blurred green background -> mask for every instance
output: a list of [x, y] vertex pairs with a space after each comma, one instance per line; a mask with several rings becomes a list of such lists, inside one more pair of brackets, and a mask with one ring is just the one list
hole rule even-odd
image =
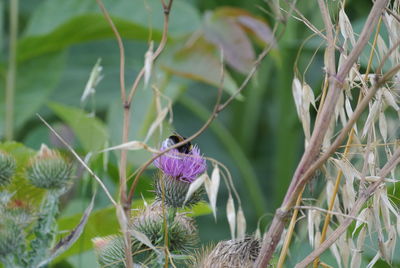
[[[105, 146], [118, 145], [121, 141], [122, 113], [119, 82], [119, 53], [116, 41], [94, 0], [26, 0], [20, 2], [17, 64], [18, 68], [15, 100], [14, 139], [36, 150], [44, 143], [57, 147], [63, 147], [34, 114], [39, 113], [59, 131], [82, 156], [94, 151], [91, 165], [115, 195], [116, 193], [118, 154], [110, 153], [106, 162], [105, 155], [95, 154]], [[256, 232], [258, 218], [265, 215], [261, 225], [263, 230], [283, 197], [294, 169], [302, 153], [304, 136], [295, 110], [291, 88], [296, 57], [302, 44], [312, 33], [300, 22], [291, 18], [285, 23], [280, 23], [279, 30], [284, 32], [277, 45], [263, 61], [254, 77], [238, 99], [234, 101], [196, 141], [204, 155], [217, 159], [228, 167], [241, 197], [247, 222], [247, 233]], [[225, 54], [226, 70], [224, 100], [241, 84], [255, 57], [272, 37], [266, 30], [271, 30], [276, 21], [267, 2], [248, 0], [224, 1], [198, 0], [175, 0], [173, 5], [167, 47], [155, 65], [151, 82], [173, 101], [173, 124], [164, 124], [164, 132], [150, 140], [151, 146], [157, 146], [163, 138], [175, 130], [185, 136], [191, 135], [206, 121], [214, 104], [219, 78], [220, 67], [217, 44], [231, 51]], [[104, 0], [106, 6], [123, 36], [126, 52], [126, 80], [128, 89], [143, 64], [150, 40], [159, 41], [162, 33], [162, 9], [159, 0]], [[88, 251], [91, 237], [115, 233], [117, 229], [117, 222], [106, 198], [101, 193], [97, 200], [95, 214], [83, 236], [56, 266], [61, 267], [94, 267], [93, 251]], [[152, 87], [141, 85], [133, 102], [130, 140], [143, 140], [156, 115]], [[66, 197], [60, 219], [61, 230], [71, 228], [89, 201], [92, 181], [83, 170], [78, 170], [76, 185]], [[323, 78], [323, 58], [320, 38], [313, 38], [304, 44], [297, 66], [313, 89], [316, 96], [320, 93], [320, 85]], [[202, 243], [230, 238], [225, 212], [227, 193], [226, 187], [222, 184], [218, 200], [218, 218], [216, 223], [211, 214], [197, 217]], [[0, 108], [0, 138], [4, 140], [5, 95], [4, 90], [7, 69], [9, 1], [0, 1], [0, 8]], [[98, 58], [102, 59], [104, 77], [89, 100], [83, 103], [80, 99], [92, 68]], [[347, 14], [354, 23], [355, 32], [359, 32], [371, 5], [368, 1], [346, 1]], [[299, 1], [298, 9], [321, 30], [322, 24], [316, 1]], [[235, 16], [229, 6], [241, 15], [262, 22], [262, 26], [241, 28], [229, 22]], [[149, 170], [141, 179], [138, 191], [146, 198], [152, 198], [151, 189], [153, 170]], [[149, 157], [148, 153], [131, 152], [129, 158], [129, 167], [132, 172]], [[301, 259], [310, 248], [298, 243], [296, 258]], [[135, 200], [141, 200], [141, 195], [137, 194]], [[304, 71], [312, 59], [310, 67]]]

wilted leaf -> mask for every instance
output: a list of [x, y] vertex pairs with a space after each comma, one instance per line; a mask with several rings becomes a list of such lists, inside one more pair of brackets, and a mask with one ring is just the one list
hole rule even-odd
[[238, 71], [247, 74], [251, 69], [255, 60], [255, 53], [250, 41], [242, 28], [236, 23], [234, 19], [224, 16], [222, 16], [217, 13], [206, 12], [204, 19], [204, 31], [206, 39], [213, 43], [216, 47], [220, 47], [223, 51], [226, 62]]
[[86, 225], [90, 215], [93, 209], [96, 193], [94, 193], [91, 201], [89, 205], [84, 212], [80, 221], [78, 225], [65, 237], [60, 240], [54, 247], [51, 251], [49, 256], [38, 265], [38, 267], [41, 267], [49, 263], [58, 256], [70, 248], [78, 239], [82, 233]]
[[269, 26], [263, 18], [255, 16], [243, 9], [231, 7], [220, 7], [214, 11], [214, 15], [221, 17], [231, 18], [248, 33], [253, 37], [255, 37], [257, 41], [262, 41], [262, 46], [271, 45], [274, 49], [276, 46], [276, 41], [271, 30]]

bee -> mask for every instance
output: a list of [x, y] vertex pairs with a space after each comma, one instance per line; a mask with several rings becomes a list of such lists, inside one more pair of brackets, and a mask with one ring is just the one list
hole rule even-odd
[[[167, 140], [167, 146], [169, 147], [174, 145], [185, 140], [186, 140], [186, 138], [174, 132], [174, 134], [170, 136], [169, 137]], [[187, 154], [191, 153], [192, 147], [193, 147], [190, 141], [176, 148], [181, 153]]]

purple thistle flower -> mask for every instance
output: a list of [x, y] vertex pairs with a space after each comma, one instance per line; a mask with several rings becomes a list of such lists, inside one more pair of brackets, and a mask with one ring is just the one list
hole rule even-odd
[[[164, 174], [172, 177], [178, 180], [185, 182], [191, 183], [196, 180], [198, 176], [206, 170], [206, 160], [200, 155], [200, 151], [197, 146], [193, 146], [188, 153], [180, 153], [178, 149], [173, 149], [154, 160], [154, 165], [158, 168], [162, 170]], [[170, 144], [169, 138], [162, 143], [160, 151], [166, 150]]]

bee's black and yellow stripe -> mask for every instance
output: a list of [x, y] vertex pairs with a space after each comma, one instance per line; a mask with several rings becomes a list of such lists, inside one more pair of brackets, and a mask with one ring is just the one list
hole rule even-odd
[[[176, 144], [185, 140], [186, 140], [186, 138], [180, 135], [175, 132], [173, 135], [169, 136], [168, 141], [168, 146], [172, 146]], [[176, 148], [180, 153], [184, 153], [187, 154], [191, 152], [192, 148], [192, 144], [189, 142], [186, 143]]]

